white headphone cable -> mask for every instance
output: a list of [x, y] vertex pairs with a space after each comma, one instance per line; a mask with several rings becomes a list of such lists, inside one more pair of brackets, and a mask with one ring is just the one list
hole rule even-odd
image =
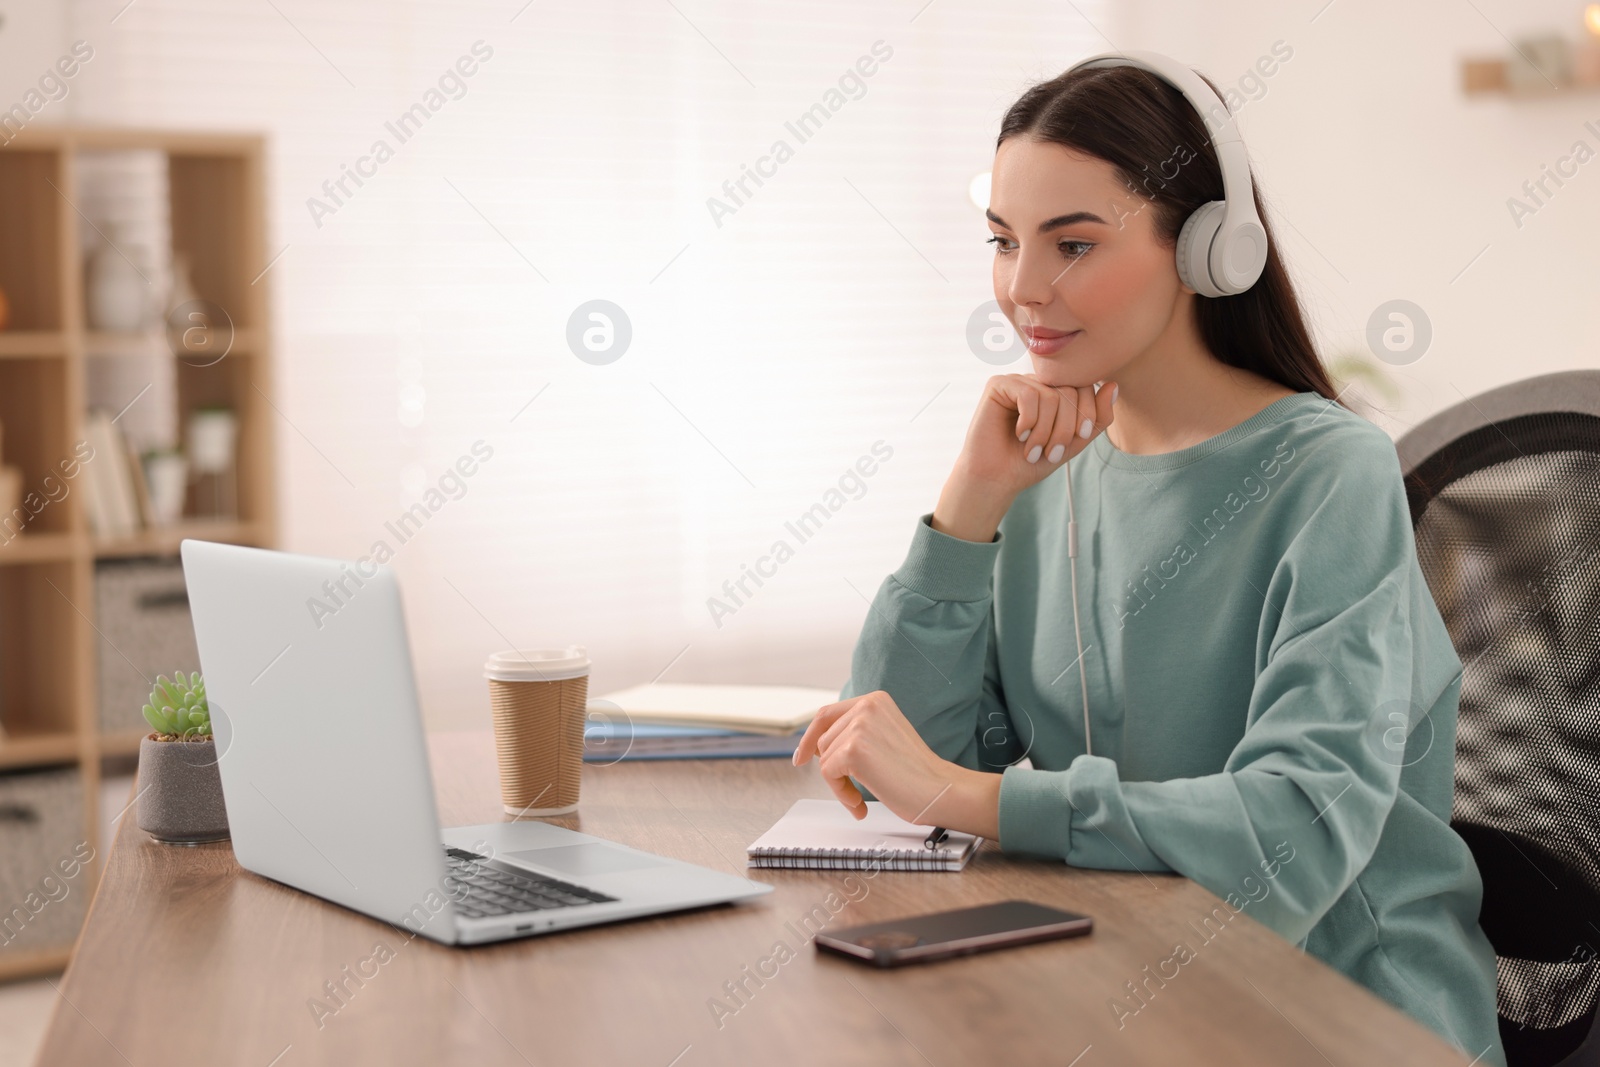
[[1077, 663], [1080, 679], [1084, 718], [1086, 753], [1092, 755], [1092, 746], [1090, 738], [1090, 719], [1084, 658], [1078, 602], [1076, 564], [1078, 553], [1078, 542], [1070, 463], [1070, 459], [1065, 465], [1066, 473], [1069, 520], [1067, 529], [1069, 565], [1071, 573], [1071, 591], [1074, 626], [1078, 657]]

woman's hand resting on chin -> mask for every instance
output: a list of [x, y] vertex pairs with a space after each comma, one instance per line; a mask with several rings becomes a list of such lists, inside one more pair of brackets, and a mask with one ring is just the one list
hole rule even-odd
[[887, 692], [880, 690], [821, 707], [797, 746], [792, 762], [801, 766], [816, 756], [825, 781], [838, 799], [858, 820], [866, 816], [865, 800], [850, 779], [854, 778], [897, 816], [920, 825], [937, 826], [997, 839], [999, 775], [971, 770], [940, 758], [930, 749]]
[[932, 516], [932, 528], [964, 540], [991, 542], [1001, 519], [1019, 493], [1042, 480], [1080, 452], [1112, 422], [1117, 384], [1107, 380], [1101, 388], [1046, 385], [1034, 374], [1009, 374], [990, 377], [975, 411], [962, 448]]

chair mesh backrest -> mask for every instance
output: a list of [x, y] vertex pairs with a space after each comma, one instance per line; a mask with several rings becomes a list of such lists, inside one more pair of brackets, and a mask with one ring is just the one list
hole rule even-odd
[[[1600, 897], [1600, 417], [1586, 412], [1548, 411], [1481, 423], [1419, 461], [1406, 478], [1421, 566], [1465, 668], [1459, 711], [1453, 823], [1474, 846], [1485, 881], [1484, 927], [1499, 952], [1499, 1012], [1510, 1023], [1539, 1030], [1561, 1027], [1593, 1012], [1600, 993], [1600, 916], [1589, 909]], [[1506, 942], [1526, 944], [1526, 931], [1542, 923], [1531, 939], [1548, 943], [1542, 951], [1507, 956]], [[1541, 899], [1511, 901], [1503, 890], [1506, 879], [1519, 880]], [[1502, 847], [1503, 859], [1485, 860], [1492, 847]], [[1512, 925], [1518, 936], [1495, 936]]]

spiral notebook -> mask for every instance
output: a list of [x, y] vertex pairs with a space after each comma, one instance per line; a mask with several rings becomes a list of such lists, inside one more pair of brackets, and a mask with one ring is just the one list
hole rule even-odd
[[924, 843], [933, 827], [915, 825], [896, 816], [879, 801], [867, 801], [868, 815], [858, 821], [837, 800], [805, 799], [797, 801], [781, 819], [747, 848], [748, 866], [767, 868], [867, 869], [874, 865], [889, 870], [962, 870], [984, 839], [951, 830], [943, 844], [930, 850]]

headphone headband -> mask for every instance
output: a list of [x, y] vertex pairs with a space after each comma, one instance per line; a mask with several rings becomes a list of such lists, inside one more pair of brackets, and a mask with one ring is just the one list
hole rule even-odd
[[1180, 279], [1202, 296], [1217, 297], [1245, 292], [1258, 280], [1265, 266], [1268, 248], [1265, 230], [1257, 213], [1248, 159], [1235, 119], [1222, 99], [1192, 68], [1160, 53], [1141, 51], [1100, 54], [1081, 61], [1068, 70], [1130, 66], [1153, 73], [1180, 91], [1203, 120], [1218, 159], [1224, 187], [1224, 200], [1205, 203], [1186, 220], [1180, 232], [1177, 249], [1177, 263]]

